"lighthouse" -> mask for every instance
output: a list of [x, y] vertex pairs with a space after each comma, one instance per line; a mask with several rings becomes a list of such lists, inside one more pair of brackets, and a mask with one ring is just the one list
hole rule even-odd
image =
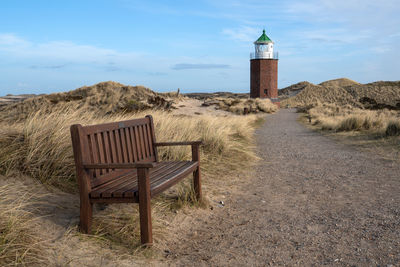
[[278, 79], [278, 53], [274, 51], [273, 47], [274, 43], [266, 34], [264, 29], [262, 35], [254, 42], [255, 48], [255, 52], [250, 54], [250, 98], [269, 98], [275, 104], [279, 107], [278, 90], [277, 77]]

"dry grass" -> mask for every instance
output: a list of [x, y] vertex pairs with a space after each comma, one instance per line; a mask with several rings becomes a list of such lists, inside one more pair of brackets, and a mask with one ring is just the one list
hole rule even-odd
[[[26, 174], [40, 181], [44, 184], [55, 186], [65, 191], [72, 192], [77, 191], [69, 129], [70, 125], [77, 123], [85, 125], [143, 117], [147, 113], [153, 114], [157, 140], [162, 141], [203, 140], [204, 144], [201, 155], [204, 191], [209, 195], [214, 192], [206, 190], [208, 186], [218, 190], [214, 185], [237, 173], [245, 173], [255, 161], [253, 141], [253, 132], [260, 117], [254, 115], [244, 116], [216, 117], [204, 115], [195, 117], [177, 116], [161, 111], [153, 111], [144, 113], [111, 115], [99, 118], [95, 112], [84, 112], [70, 108], [58, 108], [49, 113], [40, 111], [29, 114], [23, 122], [8, 123], [2, 122], [0, 134], [0, 167], [3, 174], [11, 176], [18, 172]], [[139, 247], [139, 219], [136, 205], [110, 205], [105, 210], [95, 213], [94, 226], [100, 239], [130, 249]], [[153, 200], [154, 237], [159, 238], [163, 237], [161, 229], [165, 228], [164, 218], [166, 214], [173, 215], [176, 210], [186, 206], [206, 206], [204, 202], [196, 203], [189, 178], [170, 191]], [[190, 147], [178, 147], [167, 147], [159, 150], [159, 156], [161, 160], [179, 160], [192, 158]]]
[[45, 246], [41, 237], [34, 229], [37, 222], [30, 210], [37, 200], [38, 194], [34, 194], [30, 188], [28, 188], [18, 181], [8, 181], [4, 184], [3, 178], [0, 188], [0, 266], [37, 266], [45, 263], [46, 256], [43, 251]]
[[31, 114], [38, 112], [44, 112], [51, 113], [67, 107], [84, 112], [94, 112], [100, 116], [119, 113], [151, 109], [170, 109], [175, 98], [180, 98], [175, 95], [170, 93], [160, 94], [155, 92], [143, 86], [130, 86], [121, 84], [116, 82], [109, 81], [100, 83], [90, 86], [85, 86], [71, 91], [38, 96], [30, 98], [20, 102], [3, 106], [0, 106], [0, 120], [9, 122], [20, 121], [24, 121]]
[[344, 132], [355, 131], [362, 132], [384, 136], [395, 135], [399, 135], [398, 127], [400, 124], [400, 113], [396, 111], [385, 110], [366, 110], [352, 107], [349, 105], [343, 106], [339, 106], [335, 104], [322, 104], [310, 109], [308, 112], [314, 122], [314, 125], [323, 130], [328, 130], [338, 132]]
[[277, 106], [272, 103], [270, 99], [262, 99], [258, 98], [254, 99], [223, 97], [218, 97], [214, 98], [211, 98], [204, 101], [204, 104], [209, 105], [216, 105], [216, 108], [219, 109], [231, 112], [235, 114], [241, 115], [245, 113], [245, 108], [247, 111], [247, 113], [259, 113], [257, 112], [272, 113], [278, 110]]
[[392, 120], [388, 122], [385, 133], [387, 137], [388, 136], [400, 136], [400, 120]]

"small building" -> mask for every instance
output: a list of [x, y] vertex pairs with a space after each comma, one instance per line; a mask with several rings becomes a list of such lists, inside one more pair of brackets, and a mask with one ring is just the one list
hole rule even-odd
[[266, 34], [264, 29], [263, 34], [254, 42], [255, 48], [255, 52], [250, 54], [250, 98], [269, 98], [274, 103], [278, 106], [280, 105], [278, 97], [278, 85], [277, 81], [278, 75], [278, 53], [273, 51], [273, 47], [274, 43]]

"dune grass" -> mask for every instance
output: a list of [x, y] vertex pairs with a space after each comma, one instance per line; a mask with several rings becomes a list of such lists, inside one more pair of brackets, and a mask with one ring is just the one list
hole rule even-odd
[[385, 132], [386, 136], [400, 136], [400, 120], [390, 120], [387, 125]]
[[[85, 125], [124, 120], [141, 117], [149, 113], [153, 115], [155, 125], [157, 141], [170, 141], [201, 140], [205, 143], [201, 150], [201, 165], [203, 177], [203, 186], [219, 190], [214, 185], [228, 179], [234, 174], [246, 173], [256, 161], [253, 143], [253, 133], [256, 126], [260, 121], [260, 117], [255, 115], [219, 117], [204, 115], [194, 117], [182, 116], [176, 116], [164, 111], [154, 111], [143, 113], [111, 115], [104, 117], [97, 116], [95, 112], [88, 111], [83, 113], [78, 110], [67, 108], [61, 108], [48, 113], [40, 111], [29, 114], [24, 122], [8, 123], [2, 122], [0, 127], [0, 170], [4, 176], [12, 176], [16, 173], [22, 173], [32, 177], [47, 186], [54, 186], [66, 192], [77, 193], [77, 187], [69, 129], [70, 125], [78, 123]], [[105, 209], [94, 213], [94, 231], [99, 239], [130, 249], [139, 247], [139, 218], [136, 205], [121, 205], [108, 205]], [[181, 183], [152, 201], [154, 228], [156, 241], [163, 236], [162, 231], [165, 227], [163, 220], [166, 214], [172, 214], [184, 206], [207, 206], [207, 199], [201, 203], [196, 202], [191, 185], [191, 179], [186, 179]], [[166, 147], [159, 150], [160, 160], [182, 160], [191, 158], [191, 152], [190, 147], [178, 146], [180, 147]], [[205, 189], [207, 196], [214, 193]]]
[[45, 263], [46, 258], [43, 252], [45, 246], [41, 237], [33, 228], [37, 223], [33, 214], [29, 211], [31, 206], [35, 203], [34, 193], [29, 191], [29, 188], [24, 187], [19, 181], [8, 181], [0, 186], [0, 266], [37, 266]]
[[361, 132], [367, 134], [379, 135], [383, 137], [388, 136], [400, 136], [400, 113], [396, 111], [391, 111], [386, 109], [380, 110], [368, 110], [357, 108], [347, 105], [342, 106], [334, 104], [324, 104], [318, 105], [309, 109], [308, 113], [312, 120], [314, 125], [322, 130], [337, 132]]
[[257, 112], [272, 113], [278, 110], [276, 105], [272, 103], [270, 99], [262, 99], [258, 98], [254, 99], [244, 98], [222, 97], [216, 97], [214, 98], [206, 99], [204, 104], [216, 105], [216, 108], [222, 110], [231, 112], [238, 115], [243, 115], [247, 109], [247, 113], [259, 113]]

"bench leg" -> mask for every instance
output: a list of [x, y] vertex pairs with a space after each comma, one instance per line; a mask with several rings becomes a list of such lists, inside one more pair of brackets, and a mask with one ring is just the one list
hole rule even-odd
[[192, 161], [197, 161], [199, 165], [198, 165], [197, 169], [193, 172], [194, 182], [193, 184], [196, 195], [197, 200], [199, 200], [202, 198], [201, 185], [200, 165], [200, 150], [199, 145], [195, 144], [197, 145], [192, 145]]
[[80, 231], [86, 234], [91, 234], [92, 214], [93, 204], [89, 202], [91, 201], [88, 199], [81, 199], [80, 204]]
[[149, 170], [146, 168], [138, 168], [138, 180], [139, 202], [140, 224], [141, 239], [141, 243], [147, 246], [151, 246], [153, 242], [152, 237], [152, 231], [151, 210], [151, 206], [150, 185]]
[[200, 200], [202, 197], [201, 182], [200, 167], [198, 167], [193, 173], [194, 180], [193, 186], [194, 184], [194, 188], [196, 195], [197, 200]]

